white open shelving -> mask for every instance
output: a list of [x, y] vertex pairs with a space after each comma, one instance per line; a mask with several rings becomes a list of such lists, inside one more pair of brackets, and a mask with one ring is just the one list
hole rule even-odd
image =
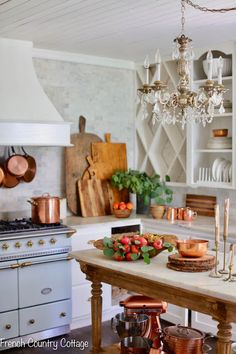
[[[136, 168], [151, 174], [155, 172], [160, 174], [163, 178], [167, 174], [171, 177], [171, 186], [201, 186], [206, 187], [231, 189], [236, 188], [235, 157], [236, 142], [234, 137], [236, 137], [235, 110], [233, 103], [236, 102], [235, 74], [236, 72], [235, 47], [235, 43], [228, 43], [212, 48], [213, 56], [219, 50], [232, 59], [232, 75], [223, 77], [223, 83], [228, 90], [224, 99], [232, 101], [232, 110], [227, 107], [225, 113], [221, 114], [216, 111], [213, 122], [204, 126], [197, 124], [188, 124], [186, 129], [182, 130], [181, 126], [177, 125], [163, 125], [159, 123], [152, 124], [151, 113], [151, 107], [150, 109], [148, 119], [142, 120], [141, 106], [137, 103], [136, 136]], [[210, 171], [214, 162], [218, 158], [222, 158], [232, 163], [232, 176], [229, 182], [223, 181], [219, 182], [212, 178]], [[178, 82], [177, 65], [175, 61], [167, 60], [162, 63], [161, 68], [161, 80], [166, 84], [171, 92], [175, 89]], [[212, 129], [228, 129], [228, 136], [232, 138], [232, 148], [222, 149], [223, 148], [211, 149], [206, 145], [212, 136], [213, 138]], [[197, 58], [193, 64], [193, 90], [196, 90], [206, 82], [206, 76], [203, 70], [202, 60], [207, 53], [206, 49], [201, 50], [197, 50]], [[145, 74], [144, 70], [141, 66], [137, 66], [137, 88], [143, 86]], [[203, 168], [207, 169], [209, 173], [207, 178], [212, 180], [199, 180], [199, 168]], [[150, 72], [151, 83], [155, 82], [155, 66], [152, 66]]]

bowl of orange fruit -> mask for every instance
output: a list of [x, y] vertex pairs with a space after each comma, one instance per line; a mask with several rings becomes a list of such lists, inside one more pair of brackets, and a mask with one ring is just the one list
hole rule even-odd
[[119, 202], [114, 202], [113, 207], [113, 213], [115, 217], [120, 218], [128, 218], [131, 214], [133, 208], [133, 204], [130, 202], [126, 202], [123, 201]]

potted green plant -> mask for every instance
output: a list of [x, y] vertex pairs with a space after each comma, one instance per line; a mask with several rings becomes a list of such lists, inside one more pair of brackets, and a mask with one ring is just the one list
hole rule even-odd
[[129, 192], [136, 193], [137, 197], [137, 213], [148, 213], [149, 209], [151, 198], [155, 198], [157, 204], [165, 205], [171, 202], [173, 193], [171, 189], [166, 186], [166, 182], [170, 180], [169, 176], [165, 176], [165, 181], [162, 181], [160, 175], [156, 174], [149, 176], [146, 172], [142, 172], [135, 170], [131, 170], [127, 171], [119, 171], [114, 174], [111, 179], [112, 185], [120, 190], [127, 188]]

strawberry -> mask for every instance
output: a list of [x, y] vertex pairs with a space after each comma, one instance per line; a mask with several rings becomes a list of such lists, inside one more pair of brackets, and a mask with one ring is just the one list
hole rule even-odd
[[138, 239], [140, 242], [141, 248], [143, 246], [147, 246], [148, 242], [144, 237], [139, 237], [139, 239]]
[[138, 252], [139, 254], [139, 250], [137, 246], [135, 245], [131, 245], [131, 253], [137, 254]]
[[124, 245], [127, 245], [125, 244], [129, 245], [130, 243], [130, 238], [127, 236], [123, 236], [125, 237], [121, 237], [123, 238], [119, 241]]
[[125, 255], [125, 259], [128, 261], [132, 261], [132, 253], [130, 252]]
[[130, 251], [130, 246], [127, 244], [123, 245], [124, 254], [125, 253], [131, 252]]
[[116, 241], [114, 241], [113, 245], [113, 249], [114, 251], [118, 251], [119, 247], [119, 243]]
[[153, 247], [157, 250], [162, 249], [163, 245], [163, 243], [161, 239], [158, 239], [160, 240], [156, 240], [153, 244]]
[[113, 256], [116, 261], [123, 261], [123, 257], [120, 255], [116, 253], [115, 252], [114, 256]]

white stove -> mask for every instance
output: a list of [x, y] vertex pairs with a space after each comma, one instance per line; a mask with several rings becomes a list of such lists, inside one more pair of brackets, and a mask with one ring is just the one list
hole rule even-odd
[[62, 224], [44, 225], [33, 224], [30, 219], [20, 219], [22, 220], [6, 221], [0, 220], [0, 281], [1, 285], [0, 300], [0, 350], [11, 348], [20, 338], [22, 342], [27, 344], [27, 340], [39, 340], [66, 333], [70, 330], [69, 326], [71, 321], [71, 267], [68, 254], [71, 250], [71, 244], [70, 237], [74, 232], [74, 230]]

